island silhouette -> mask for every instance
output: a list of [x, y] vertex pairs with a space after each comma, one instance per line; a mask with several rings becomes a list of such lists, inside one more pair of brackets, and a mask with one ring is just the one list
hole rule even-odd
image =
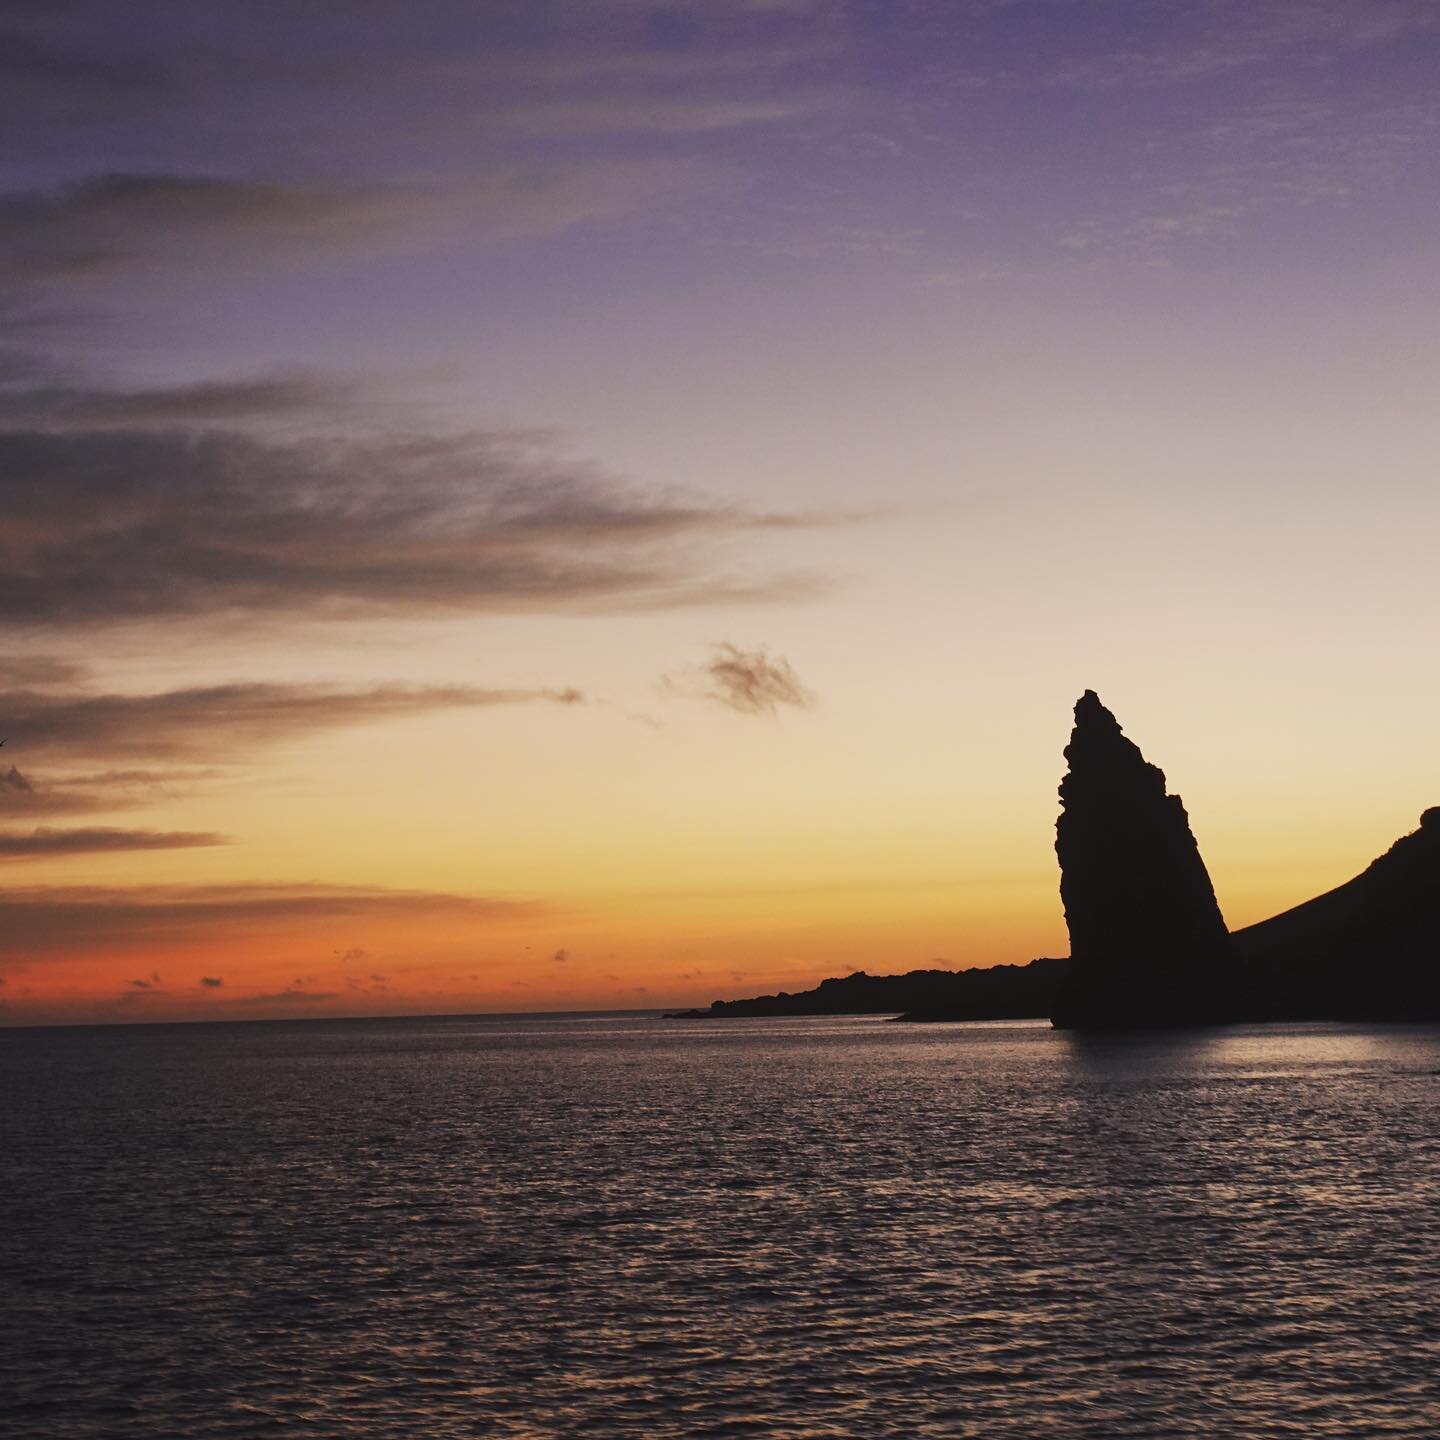
[[939, 969], [875, 976], [862, 972], [826, 980], [812, 990], [713, 1003], [708, 1009], [674, 1012], [669, 1019], [893, 1013], [910, 1020], [942, 1021], [1048, 1018], [1057, 1029], [1133, 1030], [1265, 1021], [1423, 1021], [1440, 1019], [1440, 807], [1425, 810], [1418, 826], [1348, 883], [1260, 923], [1229, 931], [1180, 797], [1168, 793], [1164, 772], [1146, 760], [1093, 690], [1086, 690], [1075, 705], [1055, 841], [1071, 956], [957, 971]]

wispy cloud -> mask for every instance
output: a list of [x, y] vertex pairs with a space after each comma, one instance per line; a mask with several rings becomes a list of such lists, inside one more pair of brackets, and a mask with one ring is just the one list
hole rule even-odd
[[[811, 68], [832, 49], [815, 17], [792, 6], [711, 5], [702, 12], [637, 6], [547, 6], [527, 19], [514, 10], [437, 0], [407, 9], [353, 4], [332, 18], [281, 8], [258, 30], [218, 19], [207, 7], [150, 0], [147, 26], [122, 28], [99, 0], [63, 6], [9, 7], [0, 20], [0, 126], [27, 126], [35, 154], [49, 157], [62, 182], [0, 194], [0, 286], [146, 271], [180, 278], [465, 243], [536, 237], [635, 211], [677, 194], [734, 187], [735, 163], [703, 153], [704, 138], [739, 129], [789, 124], [840, 104], [845, 90]], [[596, 140], [618, 135], [625, 148], [598, 149]], [[77, 155], [92, 157], [91, 173], [74, 174]]]
[[[1249, 254], [1249, 245], [1272, 242], [1275, 219], [1300, 223], [1302, 210], [1394, 204], [1406, 183], [1430, 188], [1428, 158], [1440, 133], [1440, 107], [1429, 59], [1440, 36], [1440, 9], [1430, 0], [1198, 0], [1182, 5], [1123, 0], [1102, 5], [1052, 4], [1042, 0], [936, 1], [915, 6], [934, 39], [934, 59], [902, 81], [925, 128], [924, 144], [946, 144], [948, 124], [964, 123], [967, 146], [988, 145], [1028, 181], [1026, 202], [1015, 207], [1032, 236], [1035, 210], [1050, 212], [1043, 229], [1071, 258], [1113, 255], [1146, 263], [1176, 263], [1192, 252]], [[997, 215], [996, 225], [1016, 238], [1011, 259], [1027, 263], [1023, 232]], [[1016, 124], [1018, 95], [1024, 95], [1023, 113], [1048, 117], [1042, 128]], [[978, 158], [971, 178], [985, 181], [984, 161]], [[1033, 258], [1053, 264], [1054, 251]]]
[[261, 1009], [285, 1009], [296, 1005], [305, 1006], [320, 1004], [338, 999], [338, 992], [310, 991], [297, 986], [292, 986], [280, 991], [236, 997], [233, 1005]]
[[41, 776], [22, 772], [13, 764], [8, 771], [0, 771], [0, 819], [89, 814], [131, 809], [169, 799], [217, 776], [214, 770], [194, 766], [177, 769], [126, 769]]
[[[103, 0], [77, 0], [64, 6], [8, 6], [0, 62], [6, 100], [16, 114], [41, 108], [65, 130], [143, 120], [177, 126], [156, 148], [185, 154], [189, 138], [183, 120], [238, 149], [273, 131], [278, 120], [321, 122], [314, 149], [354, 134], [360, 101], [376, 148], [388, 157], [412, 152], [424, 138], [484, 121], [490, 128], [571, 96], [592, 104], [691, 101], [699, 113], [684, 126], [715, 124], [702, 107], [744, 102], [781, 89], [804, 93], [806, 66], [830, 53], [841, 7], [830, 0], [717, 0], [660, 6], [617, 0], [601, 5], [475, 5], [464, 0], [416, 0], [402, 14], [389, 4], [352, 3], [330, 17], [304, 6], [277, 9], [262, 30], [251, 32], [185, 0], [147, 0], [148, 26], [119, 29]], [[663, 131], [678, 123], [664, 115], [652, 123]]]
[[0, 889], [0, 956], [25, 959], [155, 943], [202, 943], [305, 921], [374, 921], [385, 918], [445, 917], [455, 925], [474, 925], [522, 919], [542, 913], [543, 906], [527, 901], [481, 898], [431, 892], [299, 884], [285, 885], [146, 886], [142, 887], [47, 886]]
[[746, 650], [725, 641], [713, 646], [712, 656], [703, 668], [706, 681], [705, 697], [741, 714], [775, 714], [781, 707], [808, 708], [815, 704], [817, 698], [800, 680], [791, 663], [783, 657], [772, 657], [764, 646]]
[[[1320, 74], [1354, 56], [1407, 43], [1440, 28], [1440, 14], [1432, 0], [1191, 0], [1182, 7], [1144, 0], [1111, 0], [1108, 4], [1086, 7], [1036, 0], [921, 0], [912, 8], [927, 17], [942, 71], [946, 52], [968, 55], [973, 65], [960, 72], [970, 87], [1060, 86], [1088, 90], [1234, 84], [1245, 70], [1280, 67], [1294, 79]], [[962, 47], [944, 45], [946, 39], [967, 41]]]
[[1049, 80], [1081, 87], [1143, 86], [1205, 82], [1238, 71], [1286, 59], [1291, 65], [1329, 65], [1351, 54], [1386, 46], [1440, 27], [1440, 12], [1430, 0], [1201, 0], [1177, 12], [1151, 6], [1144, 0], [1131, 0], [1114, 7], [1120, 23], [1102, 30], [1126, 37], [1119, 43], [1106, 44], [1099, 35], [1088, 52], [1065, 57], [1048, 70]]
[[69, 277], [179, 261], [188, 269], [224, 261], [252, 269], [260, 259], [317, 250], [331, 253], [392, 227], [411, 215], [415, 202], [381, 188], [231, 179], [219, 176], [148, 173], [109, 173], [74, 181], [54, 189], [13, 192], [0, 196], [0, 277], [12, 281], [54, 276]]
[[499, 242], [553, 234], [585, 221], [622, 213], [695, 179], [694, 164], [660, 157], [590, 166], [557, 160], [543, 165], [506, 161], [441, 180], [430, 177], [352, 181], [237, 177], [218, 173], [114, 172], [91, 175], [51, 188], [0, 192], [0, 291], [51, 281], [102, 280], [139, 272], [178, 278], [228, 273], [252, 275], [311, 263], [332, 264], [339, 259], [422, 251], [459, 240]]
[[[202, 426], [301, 416], [313, 422], [316, 412], [348, 406], [357, 398], [355, 385], [318, 374], [273, 375], [230, 381], [214, 381], [167, 387], [123, 388], [50, 383], [18, 383], [31, 378], [27, 366], [17, 360], [9, 387], [0, 376], [0, 423], [51, 430], [93, 427]], [[28, 365], [40, 368], [44, 362], [34, 358]]]
[[540, 702], [568, 706], [584, 703], [582, 693], [572, 688], [496, 689], [462, 685], [417, 687], [391, 685], [355, 690], [318, 685], [244, 682], [145, 694], [53, 693], [35, 690], [0, 691], [0, 707], [17, 745], [33, 755], [91, 760], [110, 757], [201, 758], [227, 755], [241, 748], [276, 742], [314, 731], [420, 714], [444, 708], [497, 706]]
[[242, 433], [139, 429], [61, 432], [31, 428], [0, 431], [0, 503], [8, 522], [0, 550], [0, 605], [12, 625], [38, 627], [132, 619], [185, 619], [279, 612], [325, 619], [499, 611], [651, 608], [808, 594], [818, 582], [809, 576], [724, 573], [715, 547], [724, 538], [801, 522], [629, 484], [578, 466], [564, 465], [511, 434], [411, 437], [365, 442], [263, 440]]
[[33, 794], [34, 788], [31, 782], [12, 764], [9, 770], [0, 774], [0, 797], [7, 795], [15, 795], [26, 796]]
[[1262, 96], [1247, 103], [1233, 103], [1224, 114], [1197, 125], [1178, 126], [1152, 142], [1143, 156], [1135, 158], [1122, 201], [1115, 195], [1105, 213], [1074, 220], [1061, 228], [1058, 245], [1074, 252], [1110, 250], [1149, 258], [1188, 244], [1228, 238], [1266, 217], [1383, 194], [1400, 182], [1412, 160], [1431, 152], [1440, 136], [1440, 98], [1377, 94], [1362, 89], [1342, 99]]
[[612, 97], [581, 99], [556, 98], [549, 101], [516, 106], [502, 114], [506, 123], [520, 130], [543, 135], [600, 135], [620, 133], [680, 134], [709, 132], [778, 121], [813, 112], [825, 104], [828, 96], [793, 94], [784, 97], [712, 98], [678, 95], [626, 100]]
[[0, 858], [12, 859], [43, 858], [127, 851], [167, 850], [213, 846], [227, 843], [225, 837], [209, 832], [172, 832], [143, 829], [120, 829], [99, 827], [66, 829], [40, 827], [27, 834], [0, 831]]
[[48, 688], [63, 687], [81, 684], [86, 673], [85, 667], [77, 662], [60, 657], [38, 654], [12, 654], [0, 654], [0, 688], [4, 689], [37, 686]]

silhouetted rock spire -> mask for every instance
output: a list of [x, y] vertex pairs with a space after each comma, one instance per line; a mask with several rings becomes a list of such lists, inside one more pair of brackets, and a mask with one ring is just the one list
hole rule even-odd
[[1055, 839], [1072, 957], [954, 972], [936, 970], [827, 980], [809, 992], [726, 1001], [675, 1018], [906, 1012], [905, 1018], [970, 1020], [1049, 1015], [1059, 1028], [1142, 1028], [1227, 1022], [1317, 1020], [1440, 1021], [1440, 807], [1425, 810], [1417, 827], [1354, 879], [1325, 894], [1229, 936], [1180, 798], [1167, 794], [1164, 773], [1148, 762], [1091, 690], [1076, 703]]
[[1166, 793], [1165, 774], [1146, 760], [1093, 691], [1086, 691], [1075, 706], [1075, 727], [1064, 753], [1070, 767], [1059, 788], [1062, 812], [1057, 823], [1056, 849], [1061, 869], [1061, 891], [1075, 964], [1069, 994], [1053, 1020], [1062, 1027], [1136, 1026], [1211, 1023], [1224, 1017], [1234, 984], [1227, 930], [1180, 798]]

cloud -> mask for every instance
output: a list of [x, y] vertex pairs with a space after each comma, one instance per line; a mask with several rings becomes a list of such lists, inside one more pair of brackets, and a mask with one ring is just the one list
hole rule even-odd
[[27, 796], [33, 793], [33, 787], [30, 782], [13, 764], [7, 772], [0, 773], [0, 796], [8, 792]]
[[174, 832], [104, 828], [54, 829], [40, 827], [27, 834], [0, 831], [0, 858], [22, 859], [59, 857], [67, 855], [205, 847], [228, 843], [222, 835], [206, 832]]
[[543, 912], [535, 902], [430, 892], [303, 884], [233, 884], [190, 886], [49, 886], [0, 888], [0, 955], [31, 959], [83, 950], [97, 951], [135, 945], [181, 942], [203, 944], [222, 936], [251, 935], [281, 924], [343, 920], [353, 922], [443, 916], [457, 924], [482, 924], [525, 919]]
[[19, 286], [52, 280], [100, 279], [137, 272], [183, 277], [221, 271], [248, 274], [351, 256], [427, 249], [459, 237], [493, 241], [532, 238], [629, 208], [683, 178], [686, 167], [658, 162], [593, 167], [554, 164], [541, 168], [511, 162], [441, 182], [420, 179], [361, 183], [244, 178], [215, 174], [113, 172], [93, 175], [50, 189], [0, 193], [0, 285]]
[[297, 1003], [304, 1004], [316, 1004], [333, 1000], [338, 998], [338, 992], [321, 992], [309, 991], [296, 987], [291, 987], [281, 991], [269, 993], [236, 997], [233, 1003], [238, 1006], [264, 1008], [278, 1008]]
[[[214, 8], [168, 0], [147, 0], [145, 30], [119, 30], [100, 2], [8, 10], [0, 57], [0, 108], [18, 117], [43, 110], [52, 128], [97, 132], [91, 152], [121, 150], [102, 129], [127, 121], [161, 131], [147, 153], [186, 155], [196, 134], [230, 152], [257, 156], [263, 137], [301, 132], [309, 138], [306, 155], [341, 149], [363, 135], [384, 156], [418, 162], [427, 139], [433, 165], [439, 137], [525, 125], [537, 109], [570, 103], [637, 111], [636, 128], [664, 134], [748, 122], [748, 106], [778, 94], [804, 95], [803, 66], [834, 51], [823, 21], [830, 4], [706, 2], [705, 6], [636, 4], [618, 0], [603, 4], [474, 5], [463, 0], [417, 0], [400, 13], [391, 5], [353, 3], [329, 18], [312, 6], [277, 7], [261, 30], [217, 22]], [[591, 134], [594, 120], [584, 115], [557, 133]], [[605, 132], [616, 123], [602, 115]]]
[[[167, 770], [125, 769], [51, 776], [41, 779], [21, 772], [13, 764], [8, 772], [0, 772], [0, 818], [9, 818], [88, 814], [133, 808], [169, 798], [215, 775], [214, 771], [197, 767]], [[4, 692], [0, 690], [0, 704], [4, 704]]]
[[507, 160], [440, 179], [419, 176], [361, 182], [238, 177], [214, 173], [114, 172], [91, 175], [51, 189], [0, 192], [0, 289], [20, 296], [51, 283], [102, 282], [140, 275], [177, 280], [226, 274], [253, 276], [356, 259], [423, 253], [459, 243], [502, 243], [558, 234], [576, 225], [621, 215], [702, 180], [712, 188], [737, 183], [723, 168], [662, 156], [594, 162]]
[[1176, 247], [1224, 240], [1269, 214], [1362, 199], [1394, 188], [1419, 157], [1429, 153], [1440, 130], [1440, 105], [1433, 96], [1392, 95], [1361, 90], [1339, 99], [1265, 96], [1250, 101], [1232, 100], [1224, 113], [1197, 127], [1178, 126], [1151, 142], [1128, 176], [1129, 198], [1123, 203], [1112, 199], [1102, 215], [1066, 222], [1056, 243], [1075, 253], [1111, 250], [1151, 260]]
[[[791, 6], [711, 5], [700, 16], [647, 5], [479, 5], [443, 0], [407, 6], [274, 6], [263, 26], [236, 25], [221, 7], [146, 0], [144, 26], [122, 26], [100, 0], [0, 9], [0, 129], [26, 137], [27, 174], [65, 177], [62, 182], [0, 194], [0, 288], [145, 274], [184, 284], [187, 278], [552, 235], [575, 226], [654, 208], [675, 195], [733, 193], [744, 182], [735, 156], [714, 154], [710, 137], [811, 119], [845, 101], [846, 89], [814, 68], [835, 50], [814, 17]], [[87, 157], [92, 173], [76, 175], [78, 157]]]
[[0, 423], [48, 429], [90, 427], [201, 426], [293, 416], [313, 417], [317, 410], [348, 404], [356, 398], [355, 386], [316, 374], [283, 374], [231, 381], [211, 381], [175, 386], [125, 389], [54, 384], [0, 387]]
[[782, 657], [771, 658], [764, 646], [746, 651], [726, 641], [714, 645], [712, 657], [702, 670], [708, 682], [706, 697], [741, 714], [774, 714], [782, 707], [809, 708], [815, 704], [816, 697], [800, 680], [789, 661]]
[[258, 261], [311, 251], [331, 252], [402, 218], [405, 207], [396, 193], [368, 188], [237, 179], [208, 175], [114, 173], [78, 179], [53, 190], [0, 194], [0, 275], [11, 281], [100, 274], [175, 261], [190, 270], [221, 262], [253, 269]]
[[1440, 26], [1440, 14], [1431, 0], [1274, 0], [1258, 5], [1252, 0], [1209, 0], [1206, 30], [1171, 45], [1158, 47], [1147, 73], [1158, 81], [1200, 78], [1233, 68], [1307, 56], [1342, 61], [1347, 54], [1389, 46]]
[[[1360, 216], [1367, 201], [1384, 214], [1400, 186], [1426, 186], [1440, 118], [1435, 88], [1413, 56], [1431, 51], [1440, 33], [1440, 7], [1431, 0], [1196, 0], [1184, 6], [1125, 0], [1103, 5], [978, 4], [948, 8], [952, 39], [968, 34], [970, 46], [940, 46], [920, 88], [971, 114], [971, 133], [995, 126], [1016, 165], [1035, 165], [1035, 194], [1051, 214], [1054, 242], [1090, 263], [1116, 254], [1151, 266], [1273, 235], [1269, 222], [1288, 210], [1290, 227], [1315, 225], [1295, 213], [1316, 205], [1348, 204]], [[1040, 144], [1012, 128], [1016, 91], [1057, 121]], [[1091, 119], [1086, 133], [1107, 135], [1100, 145], [1072, 146], [1061, 119], [1078, 104]], [[1055, 24], [1027, 24], [1025, 14], [1047, 8], [1057, 16]]]
[[146, 694], [50, 693], [38, 690], [0, 691], [0, 712], [26, 754], [94, 759], [111, 757], [196, 758], [277, 742], [320, 730], [421, 714], [444, 708], [546, 703], [570, 706], [583, 703], [583, 694], [573, 688], [499, 689], [460, 685], [415, 687], [385, 685], [357, 691], [321, 685], [240, 682]]
[[632, 132], [659, 134], [700, 133], [775, 122], [814, 112], [828, 102], [825, 97], [792, 94], [783, 98], [707, 99], [679, 95], [627, 101], [611, 97], [586, 100], [561, 99], [515, 107], [502, 114], [503, 120], [518, 129], [553, 135], [597, 135]]
[[84, 667], [74, 662], [55, 657], [39, 655], [0, 655], [0, 688], [32, 686], [62, 686], [80, 683], [86, 673]]
[[634, 486], [581, 467], [560, 464], [513, 435], [409, 436], [367, 441], [267, 441], [236, 432], [116, 429], [63, 433], [25, 427], [0, 431], [0, 509], [8, 523], [0, 549], [0, 607], [11, 626], [53, 626], [129, 620], [272, 614], [321, 618], [652, 608], [804, 595], [817, 588], [813, 577], [722, 573], [712, 548], [725, 537], [823, 521], [825, 517], [777, 516]]
[[1078, 24], [1043, 29], [1008, 27], [1026, 39], [1026, 55], [1012, 66], [996, 67], [987, 78], [1005, 83], [1033, 81], [1090, 89], [1236, 83], [1233, 73], [1254, 68], [1268, 81], [1277, 65], [1287, 65], [1293, 78], [1307, 64], [1321, 68], [1343, 62], [1349, 55], [1385, 47], [1440, 26], [1440, 16], [1432, 0], [1195, 0], [1183, 8], [1153, 5], [1149, 0], [1122, 0], [1088, 16], [1081, 13]]

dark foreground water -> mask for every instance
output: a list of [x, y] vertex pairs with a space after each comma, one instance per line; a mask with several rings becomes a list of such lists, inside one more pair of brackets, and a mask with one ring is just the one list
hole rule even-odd
[[668, 1023], [632, 1017], [272, 1024], [0, 1033], [0, 1432], [8, 1437], [451, 1436], [1115, 1437], [1440, 1436], [1440, 1030], [1283, 1027], [1125, 1041], [1084, 1041], [1037, 1026], [912, 1027], [865, 1020]]

